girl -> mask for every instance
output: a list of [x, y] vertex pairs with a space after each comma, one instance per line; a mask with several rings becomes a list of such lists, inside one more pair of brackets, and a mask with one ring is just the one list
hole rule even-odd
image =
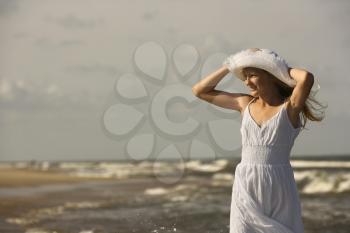
[[[294, 141], [301, 129], [305, 128], [306, 120], [320, 121], [324, 118], [315, 116], [311, 109], [316, 109], [311, 105], [310, 100], [320, 105], [310, 94], [314, 81], [313, 74], [305, 70], [289, 67], [286, 62], [272, 50], [254, 48], [245, 50], [230, 56], [225, 60], [223, 66], [193, 86], [192, 90], [195, 96], [210, 103], [226, 108], [235, 110], [240, 112], [242, 117], [241, 131], [242, 139], [242, 149], [241, 160], [236, 167], [232, 192], [230, 216], [230, 233], [304, 233], [301, 211], [301, 206], [292, 168], [289, 160]], [[218, 82], [230, 71], [243, 81], [250, 89], [250, 94], [238, 93], [230, 93], [214, 89]], [[304, 120], [302, 125], [300, 114]]]

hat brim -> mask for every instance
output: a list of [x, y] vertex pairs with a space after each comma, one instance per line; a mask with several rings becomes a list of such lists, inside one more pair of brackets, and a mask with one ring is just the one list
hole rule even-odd
[[289, 76], [288, 72], [287, 65], [283, 64], [280, 63], [282, 62], [275, 62], [274, 60], [268, 59], [263, 56], [256, 57], [254, 56], [242, 56], [237, 58], [236, 62], [238, 63], [234, 69], [233, 70], [233, 74], [239, 79], [243, 81], [245, 81], [245, 76], [243, 72], [243, 69], [248, 67], [252, 67], [261, 69], [269, 73], [275, 77], [283, 83], [290, 87], [295, 87], [296, 83], [296, 81]]

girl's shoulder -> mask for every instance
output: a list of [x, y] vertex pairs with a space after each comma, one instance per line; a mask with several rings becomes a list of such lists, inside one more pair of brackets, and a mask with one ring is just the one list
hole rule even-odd
[[257, 97], [252, 96], [248, 94], [246, 95], [242, 98], [241, 99], [241, 116], [243, 116], [243, 114], [248, 105]]

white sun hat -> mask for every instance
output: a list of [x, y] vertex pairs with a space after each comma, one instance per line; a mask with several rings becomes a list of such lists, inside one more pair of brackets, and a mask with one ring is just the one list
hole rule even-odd
[[288, 63], [281, 57], [276, 53], [269, 49], [252, 48], [243, 50], [230, 56], [226, 58], [222, 64], [227, 66], [230, 71], [236, 76], [243, 81], [246, 79], [243, 73], [243, 68], [248, 67], [254, 67], [262, 69], [272, 74], [281, 81], [291, 87], [295, 87], [296, 83], [294, 79], [290, 77], [288, 67]]
[[[243, 81], [246, 79], [243, 72], [243, 68], [248, 67], [254, 67], [262, 69], [272, 74], [281, 81], [291, 87], [295, 87], [296, 81], [290, 76], [289, 71], [289, 66], [287, 62], [275, 52], [269, 49], [259, 48], [250, 48], [236, 53], [228, 57], [224, 60], [223, 65], [226, 65], [229, 70], [237, 77]], [[311, 89], [309, 95], [313, 97], [317, 94], [321, 87], [320, 86], [317, 78], [315, 77], [316, 84]]]

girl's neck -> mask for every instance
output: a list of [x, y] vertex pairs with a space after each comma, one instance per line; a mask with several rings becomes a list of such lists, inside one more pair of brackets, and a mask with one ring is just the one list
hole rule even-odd
[[271, 106], [269, 107], [279, 106], [284, 103], [286, 99], [285, 97], [273, 98], [268, 99], [264, 99], [259, 96], [256, 96], [253, 102], [255, 102], [262, 107], [264, 107]]

